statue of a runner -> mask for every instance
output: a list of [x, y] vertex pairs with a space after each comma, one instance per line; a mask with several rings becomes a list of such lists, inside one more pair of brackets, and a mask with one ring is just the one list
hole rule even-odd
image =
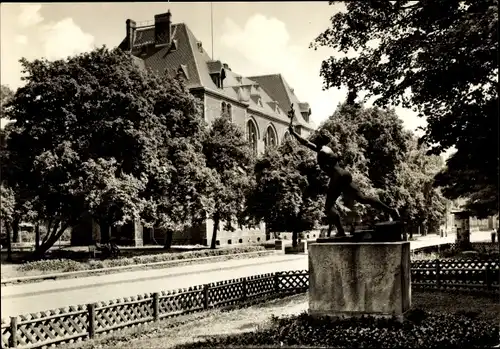
[[339, 158], [336, 156], [331, 148], [327, 146], [332, 140], [324, 133], [317, 136], [313, 142], [308, 141], [296, 133], [293, 127], [293, 120], [295, 112], [292, 104], [288, 115], [290, 119], [289, 130], [292, 135], [303, 145], [317, 153], [317, 160], [320, 167], [330, 178], [326, 197], [325, 212], [329, 226], [327, 235], [330, 237], [333, 226], [337, 229], [336, 237], [342, 237], [346, 236], [345, 232], [342, 226], [339, 213], [335, 207], [335, 203], [341, 194], [346, 202], [351, 202], [356, 201], [362, 204], [367, 204], [390, 215], [391, 218], [396, 220], [400, 218], [398, 211], [389, 207], [383, 203], [377, 198], [364, 195], [353, 181], [350, 173], [339, 166]]

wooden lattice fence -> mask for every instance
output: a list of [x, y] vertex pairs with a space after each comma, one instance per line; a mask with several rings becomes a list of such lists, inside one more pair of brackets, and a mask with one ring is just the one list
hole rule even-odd
[[[116, 330], [183, 314], [230, 306], [247, 301], [283, 296], [308, 291], [309, 275], [307, 270], [272, 273], [219, 282], [166, 292], [152, 293], [113, 301], [93, 303], [15, 317], [11, 317], [10, 322], [2, 319], [1, 326], [2, 348], [36, 348], [53, 346], [58, 343], [83, 340]], [[458, 260], [432, 260], [412, 261], [411, 271], [412, 287], [418, 289], [477, 289], [495, 291], [499, 291], [500, 261], [490, 260]]]
[[473, 289], [479, 289], [489, 291], [496, 291], [499, 289], [500, 277], [500, 262], [496, 260], [449, 259], [444, 260], [438, 259], [433, 260], [426, 260], [412, 261], [411, 274], [411, 279], [412, 287], [419, 289], [454, 289], [458, 290]]

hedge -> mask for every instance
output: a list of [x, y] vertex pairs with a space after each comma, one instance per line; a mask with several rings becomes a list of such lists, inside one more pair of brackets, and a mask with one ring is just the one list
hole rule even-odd
[[199, 258], [204, 257], [217, 256], [236, 255], [242, 253], [265, 251], [264, 246], [245, 246], [226, 249], [208, 249], [176, 253], [167, 253], [130, 257], [131, 258], [123, 257], [114, 259], [102, 260], [91, 260], [87, 262], [80, 262], [68, 259], [51, 259], [27, 262], [19, 266], [18, 270], [22, 272], [37, 271], [41, 271], [66, 272], [84, 270], [90, 270], [121, 266], [138, 265], [158, 262], [180, 260]]

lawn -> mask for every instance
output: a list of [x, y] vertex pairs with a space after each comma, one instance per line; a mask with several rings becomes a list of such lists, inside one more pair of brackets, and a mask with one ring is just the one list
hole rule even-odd
[[[181, 346], [199, 347], [197, 341], [203, 341], [208, 338], [241, 337], [244, 333], [247, 337], [251, 331], [263, 333], [273, 325], [272, 317], [284, 317], [295, 316], [308, 310], [307, 293], [244, 308], [230, 311], [216, 311], [187, 315], [164, 321], [154, 325], [146, 325], [133, 329], [128, 329], [90, 341], [73, 344], [67, 344], [60, 347], [65, 349], [74, 348], [88, 349], [93, 348], [125, 348], [129, 349], [138, 348], [175, 348]], [[412, 294], [412, 307], [439, 314], [465, 314], [472, 319], [486, 323], [492, 326], [498, 323], [500, 308], [496, 297], [484, 294], [475, 295], [459, 293], [433, 292], [416, 292]], [[279, 348], [280, 343], [275, 343]]]

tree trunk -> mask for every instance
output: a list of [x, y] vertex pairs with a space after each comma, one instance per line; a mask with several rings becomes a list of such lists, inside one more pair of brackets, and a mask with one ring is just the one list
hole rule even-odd
[[38, 251], [40, 247], [40, 227], [38, 223], [35, 226], [35, 251]]
[[168, 229], [167, 229], [165, 233], [165, 240], [164, 249], [170, 249], [171, 247], [172, 242], [173, 234], [172, 230]]
[[100, 234], [100, 242], [103, 243], [108, 243], [110, 239], [111, 231], [111, 225], [106, 222], [99, 222]]
[[45, 253], [57, 242], [64, 232], [70, 225], [70, 222], [67, 222], [63, 225], [58, 223], [54, 224], [51, 231], [47, 231], [47, 235], [45, 236], [44, 240], [37, 250], [33, 253], [32, 257], [34, 260], [38, 260], [44, 257]]
[[20, 241], [19, 226], [19, 220], [16, 220], [12, 222], [12, 242], [17, 243], [21, 242]]
[[293, 232], [292, 230], [292, 247], [295, 248], [298, 246], [298, 231], [294, 230]]
[[7, 238], [7, 261], [12, 262], [12, 240], [11, 227], [8, 226], [11, 225], [7, 222], [4, 222], [5, 230], [6, 228]]
[[213, 230], [211, 243], [210, 248], [212, 249], [216, 249], [216, 242], [218, 227], [219, 229], [220, 220], [218, 215], [215, 215], [214, 218], [214, 225]]

